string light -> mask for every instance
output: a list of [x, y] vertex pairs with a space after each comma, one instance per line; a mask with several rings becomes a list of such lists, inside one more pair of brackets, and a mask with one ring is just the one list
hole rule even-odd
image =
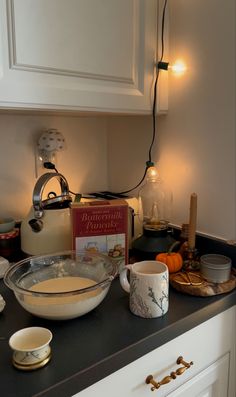
[[171, 70], [174, 74], [179, 75], [181, 75], [185, 73], [187, 69], [186, 65], [185, 64], [182, 60], [178, 60], [173, 64], [172, 65], [168, 62], [160, 61], [157, 63], [157, 68], [160, 70]]
[[174, 64], [169, 66], [174, 73], [178, 75], [184, 74], [186, 72], [187, 68], [185, 64], [182, 60], [177, 60]]

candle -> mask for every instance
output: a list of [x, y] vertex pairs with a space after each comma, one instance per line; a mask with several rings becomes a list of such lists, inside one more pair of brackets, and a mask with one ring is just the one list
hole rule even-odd
[[195, 247], [196, 228], [197, 212], [197, 195], [196, 193], [192, 193], [191, 195], [190, 202], [190, 208], [189, 227], [189, 232], [188, 243], [189, 249], [194, 249]]

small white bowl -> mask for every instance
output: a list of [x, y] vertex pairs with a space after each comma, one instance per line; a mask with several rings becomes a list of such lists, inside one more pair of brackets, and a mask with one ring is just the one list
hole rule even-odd
[[40, 327], [30, 327], [19, 330], [10, 337], [9, 341], [9, 345], [13, 351], [13, 363], [17, 368], [22, 369], [35, 369], [40, 367], [48, 362], [50, 358], [51, 349], [49, 345], [52, 339], [52, 334], [50, 330], [46, 328]]
[[9, 269], [10, 265], [9, 261], [5, 258], [1, 256], [0, 257], [0, 279], [4, 277], [5, 272]]
[[13, 218], [9, 217], [7, 218], [0, 218], [0, 233], [5, 233], [9, 232], [13, 230], [15, 226], [15, 220]]
[[6, 303], [1, 294], [0, 296], [0, 313], [4, 310]]

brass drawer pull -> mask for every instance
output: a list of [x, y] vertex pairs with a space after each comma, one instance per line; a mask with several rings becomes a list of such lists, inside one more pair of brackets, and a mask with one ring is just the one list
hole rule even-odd
[[165, 377], [159, 382], [154, 380], [153, 376], [151, 375], [149, 375], [146, 379], [146, 384], [152, 384], [151, 391], [153, 391], [160, 388], [163, 385], [168, 383], [172, 380], [176, 379], [177, 376], [182, 375], [185, 371], [186, 369], [190, 368], [193, 364], [192, 360], [190, 363], [185, 362], [182, 356], [179, 356], [176, 361], [177, 365], [182, 364], [183, 366], [176, 369], [176, 371], [169, 373], [171, 374]]

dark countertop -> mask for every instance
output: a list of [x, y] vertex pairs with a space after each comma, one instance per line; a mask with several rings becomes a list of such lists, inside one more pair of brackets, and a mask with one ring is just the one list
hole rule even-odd
[[[130, 313], [128, 306], [128, 296], [121, 288], [118, 280], [114, 281], [106, 298], [98, 307], [88, 314], [73, 320], [56, 322], [37, 318], [27, 313], [17, 302], [12, 292], [5, 287], [2, 280], [0, 280], [0, 293], [8, 304], [0, 315], [0, 364], [1, 394], [5, 397], [69, 397], [124, 366], [152, 350], [225, 310], [236, 304], [236, 291], [214, 297], [194, 297], [182, 294], [170, 288], [170, 298], [169, 311], [163, 318], [153, 319], [142, 319]], [[43, 368], [30, 372], [23, 372], [14, 368], [11, 363], [12, 353], [8, 345], [8, 339], [16, 331], [27, 326], [43, 326], [48, 328], [53, 332], [52, 349], [52, 358], [49, 364]]]

